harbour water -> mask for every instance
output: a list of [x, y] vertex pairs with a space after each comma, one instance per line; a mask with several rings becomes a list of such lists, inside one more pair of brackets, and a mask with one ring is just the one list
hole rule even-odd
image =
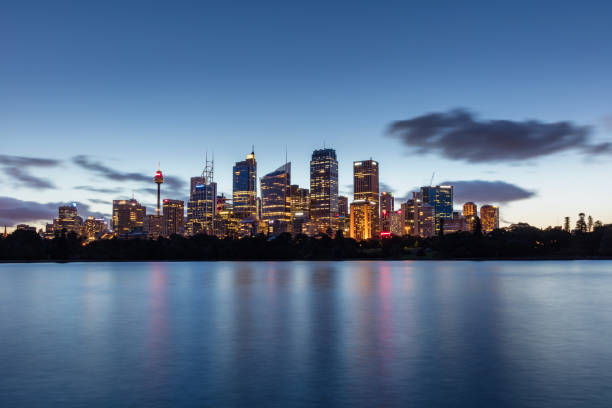
[[414, 262], [357, 262], [235, 262], [0, 264], [0, 407], [372, 407], [612, 407], [612, 261]]

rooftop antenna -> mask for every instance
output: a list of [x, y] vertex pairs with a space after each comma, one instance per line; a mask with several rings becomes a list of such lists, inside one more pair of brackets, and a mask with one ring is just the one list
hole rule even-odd
[[254, 144], [252, 144], [252, 154], [254, 154]]
[[429, 185], [432, 186], [433, 186], [433, 181], [435, 174], [435, 170], [432, 174]]

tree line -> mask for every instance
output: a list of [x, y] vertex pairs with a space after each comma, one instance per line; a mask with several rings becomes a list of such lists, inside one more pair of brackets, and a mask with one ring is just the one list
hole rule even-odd
[[44, 239], [32, 231], [18, 230], [4, 238], [0, 238], [0, 261], [104, 261], [169, 260], [332, 260], [355, 259], [523, 259], [612, 258], [612, 224], [593, 226], [592, 231], [579, 229], [569, 232], [560, 227], [541, 229], [520, 222], [505, 229], [498, 229], [484, 235], [478, 227], [474, 232], [460, 232], [425, 238], [409, 236], [367, 240], [360, 242], [344, 237], [340, 230], [333, 238], [325, 234], [314, 236], [282, 234], [274, 237], [262, 235], [240, 239], [222, 238], [200, 234], [190, 237], [174, 236], [152, 240], [127, 240], [115, 239], [94, 241], [86, 244], [83, 238], [73, 233], [59, 232], [54, 239]]

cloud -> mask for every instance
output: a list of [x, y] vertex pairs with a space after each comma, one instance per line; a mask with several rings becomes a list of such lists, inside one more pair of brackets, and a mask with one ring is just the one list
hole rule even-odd
[[107, 194], [115, 193], [119, 193], [123, 190], [120, 188], [101, 188], [89, 186], [77, 186], [73, 189], [80, 190], [98, 193], [109, 193]]
[[95, 204], [112, 205], [112, 202], [107, 200], [93, 198], [89, 198], [88, 201]]
[[389, 185], [385, 183], [381, 182], [379, 182], [379, 191], [382, 192], [388, 192], [393, 193], [394, 191], [394, 189]]
[[[91, 160], [92, 159], [85, 155], [79, 155], [72, 158], [72, 161], [78, 166], [102, 177], [116, 181], [132, 181], [146, 183], [153, 183], [153, 175], [147, 175], [140, 173], [118, 171], [107, 166], [99, 162]], [[172, 176], [164, 176], [164, 184], [171, 192], [177, 192], [184, 189], [186, 184], [182, 179]]]
[[[0, 196], [0, 225], [4, 225], [11, 226], [22, 223], [40, 223], [38, 222], [51, 223], [58, 215], [58, 207], [64, 205], [69, 205], [65, 202], [59, 202], [41, 203], [30, 201], [26, 201], [11, 197], [4, 196]], [[108, 215], [98, 212], [91, 211], [89, 205], [83, 203], [77, 202], [78, 211], [80, 216], [84, 218], [90, 215], [97, 217], [108, 217]]]
[[513, 162], [531, 159], [565, 151], [576, 151], [589, 155], [612, 153], [612, 143], [593, 144], [591, 140], [591, 132], [589, 127], [575, 125], [567, 121], [548, 123], [532, 120], [523, 121], [501, 120], [479, 120], [469, 111], [461, 109], [445, 112], [435, 112], [391, 123], [387, 131], [388, 135], [399, 139], [410, 148], [419, 153], [435, 153], [447, 158], [474, 163], [497, 162]]
[[535, 196], [537, 193], [525, 189], [516, 185], [502, 181], [468, 180], [462, 180], [458, 181], [443, 181], [441, 185], [454, 185], [454, 202], [457, 204], [462, 204], [470, 201], [478, 203], [506, 203], [519, 200], [527, 199]]
[[36, 189], [50, 189], [55, 188], [55, 185], [47, 179], [36, 176], [31, 174], [27, 169], [34, 167], [40, 167], [45, 168], [56, 167], [60, 165], [62, 161], [54, 159], [17, 156], [0, 155], [0, 165], [4, 174], [10, 176], [9, 180], [15, 187], [20, 188], [22, 187]]

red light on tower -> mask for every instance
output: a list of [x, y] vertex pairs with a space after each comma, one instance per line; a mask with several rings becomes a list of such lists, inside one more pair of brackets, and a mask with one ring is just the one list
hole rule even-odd
[[160, 184], [164, 182], [164, 179], [161, 170], [158, 170], [156, 173], [154, 178], [154, 182]]

